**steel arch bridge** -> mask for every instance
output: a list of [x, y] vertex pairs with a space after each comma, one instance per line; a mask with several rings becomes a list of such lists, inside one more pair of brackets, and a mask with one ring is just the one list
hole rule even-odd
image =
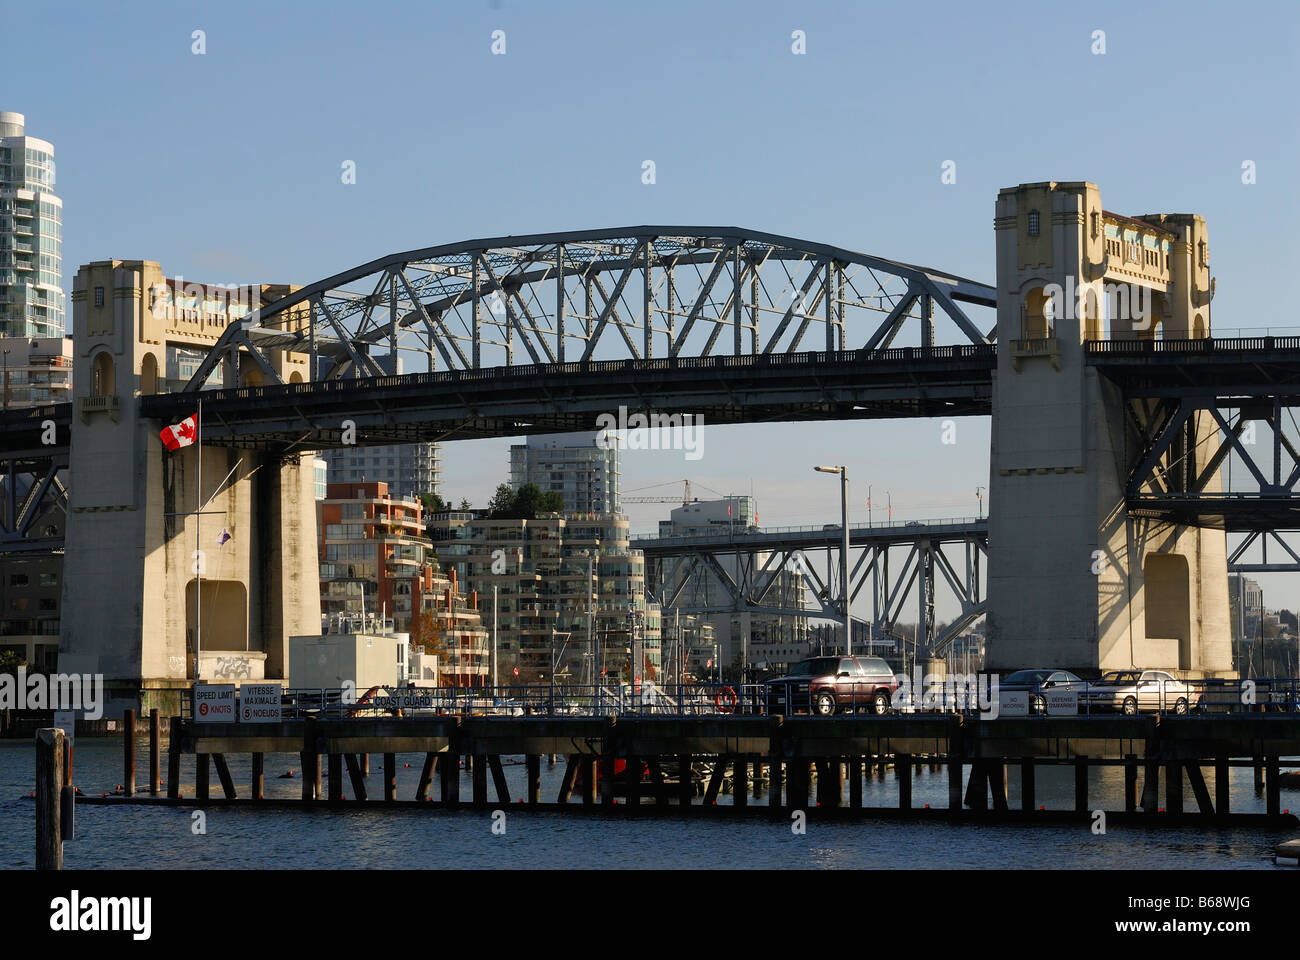
[[197, 392], [221, 363], [231, 364], [226, 384], [249, 382], [240, 369], [258, 371], [251, 379], [270, 385], [285, 384], [277, 358], [288, 352], [307, 356], [309, 381], [387, 377], [405, 372], [411, 357], [425, 371], [473, 371], [524, 363], [537, 365], [720, 356], [766, 356], [811, 351], [881, 350], [892, 346], [909, 320], [917, 322], [916, 346], [934, 347], [936, 317], [952, 321], [959, 343], [992, 344], [994, 330], [982, 331], [962, 305], [996, 306], [995, 288], [952, 274], [817, 243], [733, 227], [643, 226], [474, 240], [389, 255], [314, 283], [257, 309], [227, 328], [184, 389]]

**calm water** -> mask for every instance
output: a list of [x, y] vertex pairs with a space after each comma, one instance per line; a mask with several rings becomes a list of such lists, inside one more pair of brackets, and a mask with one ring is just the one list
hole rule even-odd
[[[1094, 836], [1087, 826], [985, 826], [911, 822], [809, 823], [806, 835], [796, 837], [785, 823], [757, 821], [741, 823], [611, 818], [507, 810], [505, 836], [492, 835], [490, 811], [450, 813], [417, 809], [303, 813], [249, 809], [208, 811], [206, 836], [191, 833], [191, 809], [77, 806], [77, 839], [64, 845], [66, 868], [393, 868], [886, 868], [1050, 868], [1279, 869], [1272, 864], [1272, 846], [1295, 831], [1195, 828], [1161, 830], [1112, 827], [1105, 836]], [[0, 866], [12, 869], [33, 866], [34, 749], [30, 741], [0, 741]], [[88, 795], [111, 792], [121, 780], [121, 740], [81, 738], [76, 745], [73, 781]], [[301, 788], [297, 754], [265, 757], [266, 797], [298, 798]], [[1040, 802], [1049, 809], [1069, 809], [1073, 803], [1073, 770], [1040, 767], [1036, 778]], [[1100, 809], [1122, 809], [1122, 770], [1093, 769], [1089, 796]], [[914, 805], [947, 806], [947, 774], [923, 769], [913, 780]], [[1232, 770], [1233, 810], [1263, 812], [1263, 798], [1255, 795], [1250, 769]], [[897, 802], [893, 770], [864, 784], [864, 804], [886, 806]], [[413, 797], [423, 754], [398, 757], [398, 797]], [[228, 758], [237, 789], [246, 797], [251, 763], [246, 756]], [[555, 799], [563, 773], [563, 762], [550, 769], [542, 762], [543, 798]], [[524, 767], [507, 763], [505, 774], [516, 799], [524, 795]], [[182, 794], [193, 796], [193, 762], [189, 756], [182, 763]], [[382, 760], [374, 756], [368, 790], [381, 791]], [[147, 741], [137, 744], [137, 770], [147, 782]], [[1009, 770], [1008, 797], [1013, 806], [1019, 798], [1017, 771]], [[1283, 808], [1300, 809], [1300, 792], [1283, 790]], [[462, 798], [469, 800], [469, 777], [462, 775]], [[345, 796], [352, 797], [351, 783], [345, 779]], [[277, 779], [292, 768], [295, 779]], [[1213, 796], [1212, 770], [1205, 772]]]

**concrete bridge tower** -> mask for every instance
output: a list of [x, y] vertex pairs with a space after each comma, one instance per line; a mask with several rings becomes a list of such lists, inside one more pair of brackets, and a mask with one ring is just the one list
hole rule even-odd
[[[223, 288], [168, 279], [155, 262], [114, 260], [83, 265], [74, 283], [74, 415], [70, 451], [70, 520], [67, 529], [60, 645], [60, 670], [104, 674], [108, 709], [158, 707], [166, 713], [178, 712], [180, 694], [194, 678], [196, 604], [201, 604], [201, 666], [203, 679], [233, 680], [286, 677], [289, 635], [320, 633], [319, 580], [311, 453], [277, 457], [261, 451], [208, 446], [203, 449], [202, 498], [207, 499], [242, 458], [231, 483], [205, 508], [196, 543], [197, 445], [167, 453], [158, 435], [162, 424], [138, 416], [139, 396], [180, 389], [229, 323], [263, 298], [283, 295], [284, 288]], [[223, 386], [248, 384], [260, 375], [251, 362], [231, 358], [222, 370]], [[285, 353], [272, 358], [284, 380], [303, 379], [305, 357]], [[201, 578], [194, 574], [196, 548], [203, 552]]]
[[[1231, 673], [1225, 535], [1222, 531], [1171, 525], [1126, 514], [1124, 489], [1153, 410], [1124, 400], [1118, 389], [1087, 364], [1084, 341], [1109, 338], [1201, 338], [1209, 335], [1210, 284], [1206, 222], [1196, 215], [1121, 216], [1103, 210], [1097, 185], [1086, 182], [1043, 182], [1003, 189], [996, 204], [998, 363], [994, 382], [990, 490], [988, 663], [994, 669], [1060, 666], [1083, 674], [1126, 667], [1171, 669], [1191, 678]], [[1178, 490], [1205, 469], [1216, 424], [1206, 417], [1189, 421], [1182, 440], [1160, 465], [1167, 490]], [[1217, 469], [1205, 489], [1220, 490]]]

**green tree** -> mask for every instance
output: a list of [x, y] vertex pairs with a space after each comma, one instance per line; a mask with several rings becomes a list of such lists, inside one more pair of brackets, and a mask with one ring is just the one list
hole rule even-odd
[[451, 503], [442, 499], [436, 492], [430, 492], [419, 495], [422, 503], [424, 511], [429, 514], [439, 513], [451, 509]]
[[488, 509], [492, 518], [505, 519], [513, 518], [516, 500], [516, 495], [508, 484], [503, 483], [498, 485], [488, 504]]

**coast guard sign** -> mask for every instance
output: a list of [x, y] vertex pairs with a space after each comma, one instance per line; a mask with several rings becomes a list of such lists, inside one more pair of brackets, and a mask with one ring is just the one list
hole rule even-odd
[[235, 702], [235, 684], [196, 684], [194, 689], [193, 720], [197, 722], [232, 722], [236, 721]]

